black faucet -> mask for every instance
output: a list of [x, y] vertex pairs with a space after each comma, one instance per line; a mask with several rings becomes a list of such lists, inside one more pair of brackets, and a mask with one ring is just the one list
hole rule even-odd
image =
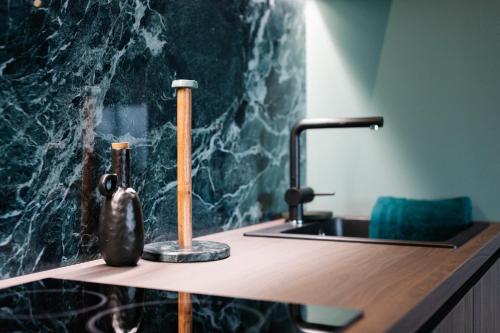
[[290, 187], [285, 194], [285, 200], [289, 206], [288, 222], [294, 222], [300, 226], [303, 222], [303, 203], [312, 201], [315, 196], [321, 194], [315, 194], [311, 188], [300, 188], [300, 134], [305, 130], [310, 129], [333, 128], [362, 128], [367, 127], [376, 130], [380, 127], [383, 127], [384, 122], [383, 117], [363, 117], [359, 118], [310, 118], [302, 119], [293, 126], [290, 136]]

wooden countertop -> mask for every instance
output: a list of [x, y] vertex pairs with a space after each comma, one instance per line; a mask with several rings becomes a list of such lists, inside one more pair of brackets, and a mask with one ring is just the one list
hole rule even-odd
[[337, 242], [251, 237], [244, 237], [242, 233], [284, 222], [274, 221], [244, 228], [206, 236], [201, 239], [227, 242], [231, 247], [231, 257], [221, 261], [206, 263], [184, 263], [172, 264], [140, 261], [137, 267], [115, 268], [106, 266], [102, 260], [98, 260], [0, 281], [0, 288], [49, 277], [158, 289], [186, 291], [215, 295], [261, 299], [273, 301], [320, 304], [363, 309], [364, 317], [348, 328], [347, 332], [385, 332], [397, 324], [397, 328], [416, 328], [422, 324], [500, 248], [500, 223], [491, 225], [458, 249]]

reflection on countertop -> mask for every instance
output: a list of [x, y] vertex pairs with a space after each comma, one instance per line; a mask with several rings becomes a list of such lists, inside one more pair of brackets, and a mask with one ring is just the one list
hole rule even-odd
[[[87, 332], [240, 332], [299, 332], [306, 328], [326, 329], [332, 331], [348, 324], [361, 317], [361, 311], [355, 310], [273, 302], [166, 291], [54, 279], [46, 279], [9, 288], [0, 291], [0, 332], [21, 331], [25, 332], [54, 331]], [[310, 317], [313, 309], [318, 315]], [[320, 318], [327, 318], [328, 323]]]

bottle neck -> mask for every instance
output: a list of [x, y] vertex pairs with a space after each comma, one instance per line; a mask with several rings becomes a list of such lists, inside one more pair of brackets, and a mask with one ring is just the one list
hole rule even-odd
[[112, 167], [113, 173], [117, 174], [118, 182], [118, 186], [126, 188], [131, 187], [131, 181], [130, 158], [130, 149], [124, 148], [126, 149], [112, 149]]

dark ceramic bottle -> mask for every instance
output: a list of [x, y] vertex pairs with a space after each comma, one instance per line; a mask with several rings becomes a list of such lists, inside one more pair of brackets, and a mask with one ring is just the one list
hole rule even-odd
[[100, 213], [98, 231], [100, 250], [103, 258], [108, 265], [115, 266], [132, 266], [136, 265], [143, 252], [144, 242], [144, 228], [143, 215], [140, 200], [135, 190], [131, 188], [130, 159], [130, 150], [127, 143], [121, 143], [112, 145], [112, 174], [106, 174], [102, 176], [99, 181], [99, 190], [105, 197]]

